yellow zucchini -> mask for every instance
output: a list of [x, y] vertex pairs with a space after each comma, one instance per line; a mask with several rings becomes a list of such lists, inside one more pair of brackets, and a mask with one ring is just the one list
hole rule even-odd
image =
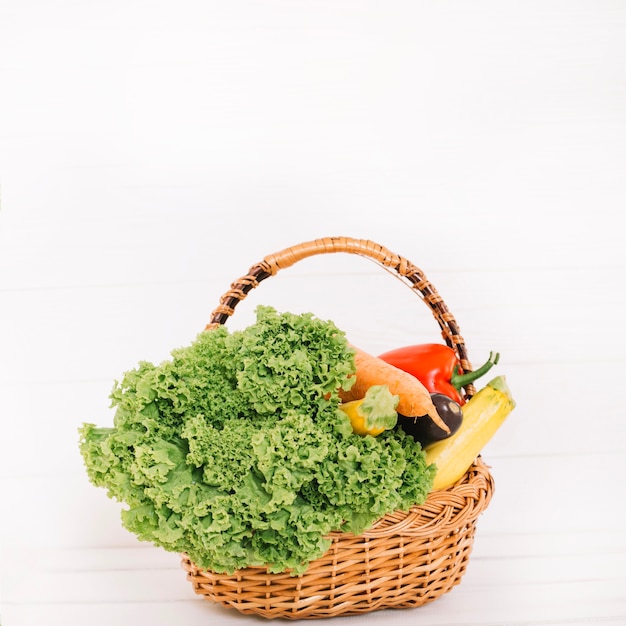
[[437, 467], [437, 473], [434, 480], [433, 489], [445, 489], [461, 478], [516, 405], [504, 376], [498, 376], [491, 381], [462, 406], [463, 420], [459, 430], [452, 436], [434, 443], [426, 448], [426, 459], [429, 464], [434, 463]]

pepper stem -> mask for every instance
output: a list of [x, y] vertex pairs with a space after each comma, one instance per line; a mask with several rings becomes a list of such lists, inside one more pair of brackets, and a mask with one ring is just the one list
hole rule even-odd
[[473, 382], [484, 375], [486, 373], [499, 361], [499, 353], [491, 351], [490, 354], [489, 359], [479, 368], [473, 371], [462, 374], [458, 374], [459, 366], [456, 367], [450, 381], [453, 386], [458, 390], [467, 385]]

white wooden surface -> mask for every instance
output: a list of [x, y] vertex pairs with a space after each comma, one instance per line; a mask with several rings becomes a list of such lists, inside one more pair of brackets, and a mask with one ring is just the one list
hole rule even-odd
[[[196, 336], [229, 283], [267, 254], [318, 236], [345, 235], [375, 240], [422, 267], [455, 313], [476, 364], [496, 348], [519, 406], [483, 453], [496, 479], [495, 499], [480, 520], [473, 556], [461, 586], [424, 608], [332, 620], [337, 623], [517, 625], [626, 624], [626, 530], [623, 495], [626, 470], [624, 233], [622, 220], [626, 195], [626, 2], [603, 0], [504, 2], [355, 1], [67, 1], [1, 0], [0, 5], [0, 551], [0, 622], [2, 626], [233, 625], [259, 622], [199, 600], [186, 581], [177, 556], [138, 542], [119, 525], [119, 507], [87, 482], [77, 447], [77, 429], [83, 421], [112, 422], [107, 396], [114, 380], [142, 359], [158, 361]], [[333, 318], [363, 348], [376, 351], [439, 337], [425, 306], [405, 287], [364, 259], [341, 255], [308, 260], [263, 283], [238, 309], [229, 325], [246, 326], [257, 303]]]

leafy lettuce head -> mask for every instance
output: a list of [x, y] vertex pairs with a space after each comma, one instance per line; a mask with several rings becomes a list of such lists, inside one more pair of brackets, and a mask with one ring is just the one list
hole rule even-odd
[[109, 496], [123, 503], [122, 523], [141, 540], [149, 541], [170, 551], [186, 552], [198, 566], [227, 574], [247, 566], [267, 566], [270, 571], [300, 573], [331, 545], [327, 535], [336, 529], [360, 533], [385, 513], [423, 502], [431, 487], [435, 467], [427, 466], [420, 445], [398, 429], [375, 437], [354, 435], [347, 417], [339, 408], [338, 388], [350, 388], [355, 370], [353, 353], [344, 334], [334, 323], [306, 314], [279, 313], [271, 307], [257, 307], [257, 321], [244, 330], [229, 333], [224, 326], [200, 334], [189, 346], [172, 351], [171, 358], [157, 366], [144, 361], [116, 382], [110, 397], [115, 410], [113, 427], [98, 427], [87, 422], [80, 428], [80, 448], [91, 483], [106, 489]]

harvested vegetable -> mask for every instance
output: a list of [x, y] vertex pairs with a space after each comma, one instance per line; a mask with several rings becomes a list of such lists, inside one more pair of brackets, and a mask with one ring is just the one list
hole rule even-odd
[[378, 436], [384, 431], [396, 427], [398, 416], [396, 409], [400, 396], [393, 396], [386, 385], [376, 385], [368, 388], [364, 398], [341, 404], [339, 408], [349, 417], [353, 431], [357, 434], [365, 436], [366, 435]]
[[433, 486], [434, 489], [446, 489], [462, 477], [481, 451], [516, 406], [504, 376], [498, 376], [481, 389], [462, 407], [463, 419], [461, 426], [455, 435], [430, 445], [426, 451], [428, 463], [433, 463], [438, 467]]
[[200, 333], [190, 345], [173, 351], [170, 359], [158, 365], [143, 362], [123, 376], [110, 394], [115, 412], [112, 427], [99, 427], [87, 422], [81, 429], [80, 448], [90, 481], [124, 504], [121, 523], [138, 537], [171, 551], [187, 553], [197, 566], [228, 574], [242, 567], [267, 565], [272, 572], [301, 573], [330, 547], [329, 532], [339, 530], [360, 533], [388, 512], [424, 502], [431, 488], [435, 467], [427, 465], [420, 444], [398, 432], [385, 431], [377, 437], [362, 437], [353, 433], [348, 417], [340, 409], [339, 387], [349, 387], [355, 371], [354, 353], [340, 328], [309, 315], [280, 314], [270, 307], [258, 307], [256, 322], [244, 330], [231, 333], [223, 326]]
[[448, 428], [438, 415], [429, 393], [423, 384], [414, 376], [358, 348], [353, 347], [355, 351], [356, 374], [349, 388], [340, 389], [340, 397], [345, 402], [363, 398], [370, 387], [377, 385], [387, 385], [392, 394], [400, 396], [396, 412], [406, 416], [418, 416], [427, 415], [444, 431], [448, 432]]
[[378, 357], [419, 379], [430, 393], [443, 393], [461, 405], [465, 403], [465, 399], [461, 393], [461, 389], [486, 374], [499, 361], [499, 353], [491, 352], [488, 360], [479, 368], [473, 371], [464, 373], [455, 351], [447, 345], [435, 343], [402, 347], [382, 354]]
[[426, 416], [416, 417], [412, 418], [400, 415], [398, 417], [398, 425], [408, 434], [421, 443], [423, 447], [427, 447], [437, 441], [448, 438], [457, 432], [462, 424], [463, 416], [462, 406], [444, 394], [434, 393], [431, 397], [439, 415], [449, 428], [449, 433], [444, 431], [430, 419]]

